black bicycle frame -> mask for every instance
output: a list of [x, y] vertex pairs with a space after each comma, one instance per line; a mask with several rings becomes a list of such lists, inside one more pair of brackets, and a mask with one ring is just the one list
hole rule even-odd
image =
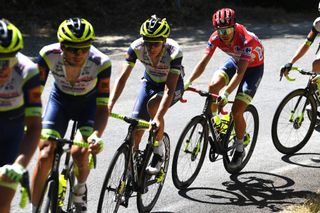
[[[211, 95], [206, 95], [207, 98], [206, 99], [202, 114], [202, 116], [204, 116], [207, 121], [209, 128], [210, 131], [213, 138], [212, 139], [209, 134], [209, 141], [211, 147], [215, 147], [216, 149], [216, 153], [221, 154], [226, 154], [227, 150], [228, 152], [226, 145], [225, 147], [226, 141], [230, 138], [228, 137], [221, 138], [221, 136], [217, 129], [215, 127], [214, 129], [214, 124], [212, 121], [211, 103], [212, 103], [213, 99]], [[227, 132], [226, 132], [225, 136], [229, 136], [233, 128], [228, 128]], [[232, 116], [231, 116], [229, 124], [229, 127], [232, 125], [233, 125], [233, 121]]]

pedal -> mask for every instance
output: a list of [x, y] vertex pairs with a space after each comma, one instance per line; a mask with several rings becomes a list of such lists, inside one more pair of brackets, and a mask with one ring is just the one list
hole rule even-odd
[[211, 162], [215, 162], [219, 155], [216, 153], [216, 149], [213, 147], [215, 146], [211, 146], [209, 150], [209, 159]]

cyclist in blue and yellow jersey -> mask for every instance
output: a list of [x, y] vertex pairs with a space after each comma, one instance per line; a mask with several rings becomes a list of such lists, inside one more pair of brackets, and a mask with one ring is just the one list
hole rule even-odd
[[[116, 79], [114, 87], [110, 96], [109, 111], [111, 111], [114, 105], [121, 94], [128, 78], [135, 65], [137, 59], [145, 66], [145, 70], [138, 96], [136, 100], [132, 114], [132, 117], [142, 119], [149, 121], [151, 119], [156, 125], [156, 139], [159, 140], [159, 146], [154, 149], [154, 155], [151, 164], [147, 169], [149, 173], [154, 174], [158, 173], [164, 158], [164, 152], [162, 140], [164, 132], [164, 116], [170, 106], [177, 102], [181, 97], [183, 93], [183, 75], [182, 56], [182, 52], [177, 42], [169, 38], [170, 31], [170, 27], [165, 19], [158, 18], [156, 15], [153, 15], [142, 24], [140, 30], [141, 37], [131, 43], [126, 55], [126, 62], [123, 67], [120, 76]], [[143, 134], [142, 130], [135, 132], [135, 149], [137, 149]]]
[[1, 197], [0, 202], [0, 213], [6, 213], [10, 211], [10, 205], [15, 193], [16, 188], [26, 168], [36, 149], [40, 137], [41, 127], [41, 90], [39, 70], [36, 65], [27, 57], [19, 52], [23, 47], [23, 38], [21, 32], [12, 23], [2, 18], [0, 21], [0, 147], [0, 193]]
[[185, 88], [187, 87], [202, 74], [217, 48], [230, 55], [226, 61], [214, 74], [209, 85], [209, 92], [217, 94], [225, 87], [224, 91], [220, 97], [220, 100], [217, 106], [216, 100], [212, 104], [211, 109], [214, 117], [217, 113], [218, 106], [224, 106], [228, 101], [228, 96], [237, 88], [235, 100], [232, 107], [232, 113], [235, 123], [235, 128], [236, 138], [235, 140], [236, 148], [230, 164], [231, 167], [238, 167], [242, 162], [245, 155], [244, 144], [243, 144], [246, 127], [246, 122], [243, 115], [245, 110], [252, 100], [258, 88], [264, 72], [264, 49], [261, 42], [255, 34], [249, 31], [243, 25], [236, 23], [235, 10], [228, 8], [223, 8], [218, 10], [213, 14], [212, 19], [214, 30], [208, 41], [208, 44], [201, 59], [197, 64], [186, 82]]
[[[285, 64], [282, 68], [281, 66], [280, 74], [282, 77], [283, 73], [285, 76], [290, 70], [295, 62], [297, 62], [301, 57], [305, 55], [305, 54], [309, 49], [318, 34], [319, 34], [320, 30], [320, 17], [317, 17], [314, 21], [311, 29], [307, 36], [306, 40], [303, 43], [298, 49], [294, 55], [287, 64]], [[320, 50], [320, 45], [319, 43], [319, 47], [316, 53], [316, 57], [312, 64], [312, 71], [316, 72], [320, 72], [320, 55], [319, 48]], [[313, 80], [313, 82], [317, 83], [319, 85], [318, 87], [320, 90], [320, 75], [317, 75]], [[318, 7], [319, 13], [320, 11], [320, 1]]]
[[[86, 181], [89, 174], [89, 153], [97, 153], [101, 151], [103, 147], [103, 142], [100, 138], [107, 124], [108, 112], [109, 83], [111, 72], [111, 63], [109, 57], [104, 54], [92, 45], [94, 38], [94, 30], [91, 24], [86, 20], [82, 18], [71, 18], [62, 22], [58, 29], [57, 35], [59, 42], [43, 47], [40, 51], [37, 62], [41, 75], [42, 86], [45, 84], [50, 70], [54, 80], [53, 87], [43, 116], [42, 129], [42, 135], [52, 135], [56, 137], [64, 137], [70, 119], [77, 120], [79, 129], [76, 135], [76, 141], [81, 140], [86, 141], [91, 144], [89, 150], [75, 146], [72, 147], [71, 152], [75, 165], [77, 183], [73, 190], [73, 201], [77, 212], [87, 212], [87, 192]], [[49, 141], [41, 140], [39, 146], [40, 152], [34, 172], [32, 186], [32, 202], [34, 210], [38, 204], [45, 182], [47, 176], [52, 164], [55, 144]]]

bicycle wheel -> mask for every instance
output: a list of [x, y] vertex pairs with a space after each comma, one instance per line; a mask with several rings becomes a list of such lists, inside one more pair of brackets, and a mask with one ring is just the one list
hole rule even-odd
[[243, 115], [246, 123], [246, 132], [244, 138], [244, 146], [245, 156], [242, 161], [241, 165], [235, 168], [230, 166], [231, 159], [235, 150], [235, 137], [233, 121], [230, 127], [233, 131], [229, 133], [228, 140], [225, 141], [225, 147], [227, 147], [227, 152], [223, 157], [224, 166], [227, 172], [231, 174], [236, 174], [240, 172], [246, 165], [251, 157], [256, 144], [259, 128], [259, 117], [258, 113], [256, 109], [253, 105], [248, 105]]
[[208, 125], [206, 119], [202, 116], [199, 115], [191, 119], [182, 132], [177, 143], [174, 154], [172, 166], [172, 176], [173, 182], [176, 188], [180, 189], [184, 189], [190, 186], [193, 182], [199, 173], [203, 163], [205, 156], [208, 144]]
[[75, 177], [73, 171], [73, 162], [72, 160], [69, 164], [68, 168], [66, 171], [65, 178], [66, 176], [67, 183], [65, 191], [65, 194], [63, 202], [63, 206], [61, 206], [61, 210], [64, 212], [73, 212], [72, 197], [72, 192], [75, 181]]
[[126, 187], [126, 180], [123, 179], [127, 170], [128, 161], [129, 149], [127, 145], [122, 145], [116, 152], [110, 164], [105, 177], [101, 190], [99, 199], [97, 213], [106, 212], [113, 212], [113, 213], [117, 212], [121, 203], [122, 202]]
[[54, 213], [58, 212], [57, 204], [58, 200], [57, 201], [58, 195], [58, 180], [57, 182], [56, 178], [48, 178], [45, 185], [44, 191], [42, 194], [42, 198], [36, 212], [41, 213]]
[[143, 164], [142, 171], [141, 180], [143, 191], [138, 190], [137, 197], [137, 207], [139, 212], [150, 212], [156, 203], [159, 197], [164, 184], [166, 178], [169, 165], [170, 153], [170, 140], [168, 134], [164, 133], [163, 141], [165, 149], [164, 151], [165, 159], [163, 164], [161, 167], [160, 172], [156, 175], [151, 175], [147, 174], [146, 169], [147, 165], [149, 165], [150, 161], [151, 161], [150, 156], [148, 161], [144, 161], [144, 166]]
[[[281, 102], [278, 107], [273, 118], [272, 125], [272, 139], [275, 146], [278, 151], [284, 154], [292, 154], [302, 149], [310, 138], [312, 134], [315, 127], [317, 115], [317, 110], [316, 103], [312, 95], [307, 95], [305, 89], [297, 89], [288, 94]], [[311, 116], [308, 117], [306, 111], [306, 105], [310, 105]]]

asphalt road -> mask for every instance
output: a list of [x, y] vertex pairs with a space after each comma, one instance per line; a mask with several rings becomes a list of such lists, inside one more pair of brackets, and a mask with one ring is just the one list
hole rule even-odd
[[[256, 148], [249, 162], [240, 174], [231, 177], [225, 170], [221, 159], [213, 163], [206, 158], [200, 173], [194, 183], [186, 191], [178, 191], [173, 185], [171, 175], [171, 162], [168, 176], [162, 192], [153, 212], [161, 213], [196, 212], [208, 213], [215, 212], [247, 212], [275, 212], [283, 210], [287, 205], [303, 202], [304, 198], [318, 191], [320, 187], [318, 182], [320, 163], [310, 160], [314, 157], [319, 157], [320, 147], [315, 143], [318, 143], [319, 134], [316, 130], [307, 145], [298, 153], [290, 157], [282, 155], [274, 148], [271, 137], [271, 124], [274, 113], [278, 104], [285, 95], [296, 88], [305, 86], [307, 81], [305, 77], [300, 77], [294, 82], [283, 81], [279, 82], [279, 69], [281, 65], [285, 64], [305, 38], [312, 20], [299, 23], [271, 25], [257, 25], [248, 24], [248, 28], [260, 37], [265, 48], [265, 73], [253, 103], [258, 110], [260, 118], [260, 129]], [[103, 180], [110, 161], [116, 149], [121, 143], [126, 134], [128, 124], [111, 118], [103, 136], [106, 142], [105, 149], [98, 157], [98, 164], [96, 169], [92, 171], [88, 180], [89, 191], [88, 198], [89, 212], [96, 212], [97, 204]], [[205, 100], [192, 93], [184, 95], [188, 100], [187, 104], [178, 103], [169, 110], [166, 116], [166, 129], [171, 139], [171, 157], [180, 133], [190, 118], [201, 112]], [[184, 31], [174, 31], [173, 36], [181, 43], [184, 50], [183, 65], [188, 76], [203, 53], [209, 33], [208, 29], [197, 29], [191, 32], [189, 28]], [[114, 108], [114, 112], [130, 115], [139, 86], [139, 80], [143, 73], [143, 66], [138, 62], [122, 95]], [[224, 53], [217, 51], [208, 66], [205, 72], [193, 85], [201, 89], [206, 89], [209, 80], [214, 72], [223, 62], [227, 57]], [[112, 82], [119, 74], [123, 60], [121, 45], [115, 47], [118, 51], [110, 51], [113, 65]], [[296, 65], [307, 69], [311, 69], [311, 64], [317, 47], [316, 42], [307, 54]], [[11, 212], [30, 212], [29, 208], [22, 210], [17, 205], [20, 194], [16, 193]], [[128, 209], [122, 209], [118, 212], [137, 212], [135, 199], [131, 199]], [[43, 98], [45, 103], [50, 87], [47, 86]], [[34, 158], [29, 167], [31, 171], [34, 164]], [[98, 46], [102, 48], [106, 43], [101, 42]], [[130, 41], [131, 37], [126, 37], [126, 44]]]

